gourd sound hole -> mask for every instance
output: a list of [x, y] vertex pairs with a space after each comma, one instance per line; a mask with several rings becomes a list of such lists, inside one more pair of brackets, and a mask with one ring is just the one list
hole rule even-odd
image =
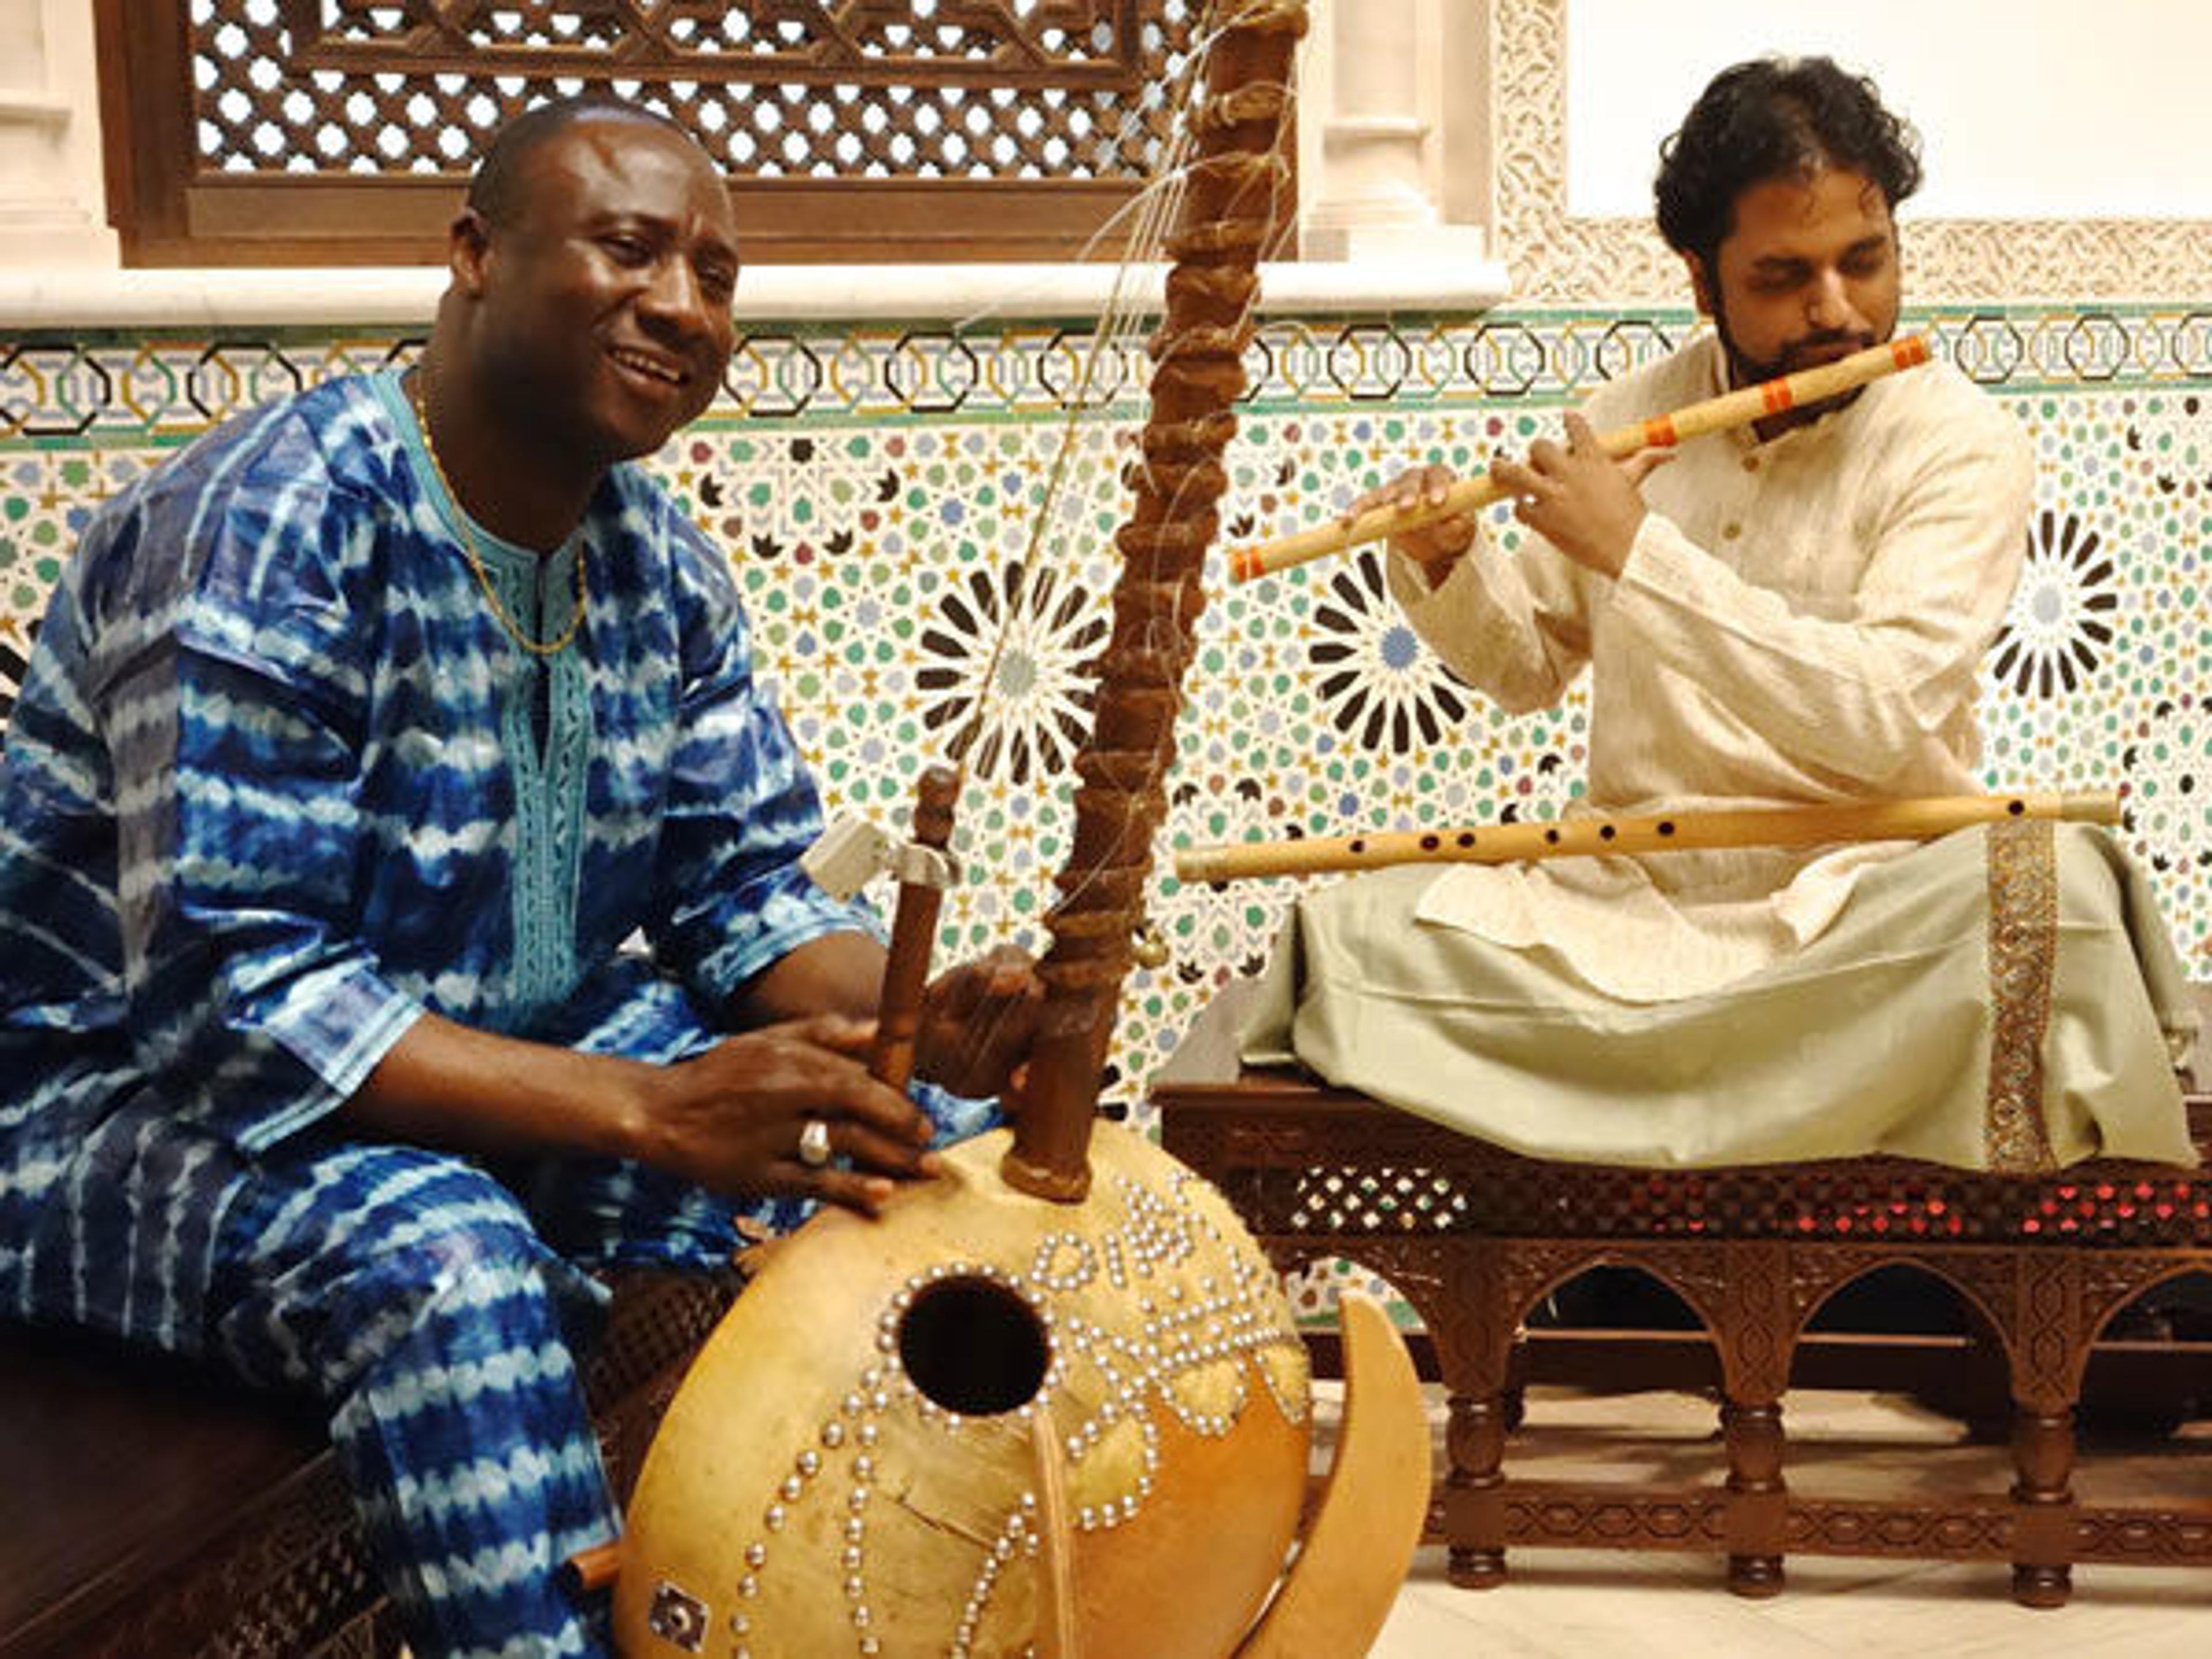
[[1043, 1328], [1030, 1304], [1007, 1286], [985, 1278], [949, 1278], [918, 1291], [898, 1329], [899, 1352], [905, 1372], [922, 1395], [942, 1409], [965, 1416], [988, 1416], [1012, 1411], [1034, 1400], [1046, 1376], [1050, 1352]]

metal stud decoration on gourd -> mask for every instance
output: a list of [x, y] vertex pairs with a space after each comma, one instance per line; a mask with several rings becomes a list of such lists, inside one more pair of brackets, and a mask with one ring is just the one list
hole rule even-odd
[[617, 1629], [625, 1654], [944, 1656], [1019, 1655], [1038, 1631], [1046, 1522], [1031, 1437], [1040, 1416], [1062, 1450], [1085, 1654], [1217, 1659], [1249, 1625], [1274, 1583], [1296, 1527], [1306, 1480], [1310, 1425], [1307, 1362], [1272, 1267], [1212, 1188], [1133, 1133], [1104, 1125], [1091, 1143], [1091, 1192], [1077, 1206], [1039, 1201], [999, 1180], [1003, 1130], [952, 1150], [951, 1177], [904, 1189], [879, 1220], [825, 1212], [771, 1256], [696, 1359], [658, 1434], [631, 1507], [617, 1595]]

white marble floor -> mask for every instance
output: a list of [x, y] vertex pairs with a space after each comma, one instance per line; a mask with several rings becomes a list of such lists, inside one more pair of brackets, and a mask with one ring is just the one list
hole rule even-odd
[[[1719, 1557], [1553, 1550], [1515, 1552], [1506, 1584], [1488, 1591], [1464, 1591], [1448, 1583], [1441, 1547], [1423, 1549], [1370, 1659], [1639, 1659], [1647, 1655], [1791, 1659], [1830, 1655], [1942, 1655], [1948, 1659], [2014, 1659], [2039, 1655], [2141, 1659], [2212, 1655], [2212, 1570], [2082, 1566], [2075, 1570], [2073, 1601], [2063, 1609], [2031, 1612], [2009, 1601], [2008, 1569], [2001, 1564], [1930, 1565], [1831, 1558], [1792, 1558], [1782, 1595], [1749, 1601], [1726, 1592]], [[1784, 1407], [1792, 1438], [1791, 1479], [1808, 1489], [1842, 1493], [1909, 1467], [1927, 1484], [2002, 1491], [2006, 1478], [2004, 1449], [1965, 1444], [1954, 1424], [1894, 1396], [1821, 1392], [1792, 1394]], [[1690, 1395], [1591, 1396], [1532, 1389], [1528, 1424], [1513, 1443], [1509, 1466], [1530, 1475], [1663, 1468], [1669, 1484], [1714, 1479], [1720, 1458], [1710, 1402]], [[2122, 1455], [2085, 1456], [2076, 1488], [2118, 1502], [2132, 1491], [2212, 1493], [2212, 1424], [2198, 1423], [2175, 1439]]]
[[1510, 1583], [1492, 1591], [1462, 1591], [1447, 1582], [1441, 1547], [1423, 1550], [1370, 1659], [1592, 1659], [1592, 1656], [1757, 1656], [1761, 1659], [1853, 1654], [1942, 1655], [1950, 1659], [2019, 1659], [2026, 1656], [2154, 1659], [2212, 1654], [2212, 1573], [2168, 1569], [2077, 1569], [2074, 1601], [2064, 1608], [2037, 1613], [2009, 1603], [2002, 1566], [1917, 1565], [1832, 1559], [1792, 1561], [1785, 1593], [1768, 1601], [1741, 1601], [1720, 1588], [1718, 1563], [1696, 1558], [1555, 1551], [1516, 1559]]

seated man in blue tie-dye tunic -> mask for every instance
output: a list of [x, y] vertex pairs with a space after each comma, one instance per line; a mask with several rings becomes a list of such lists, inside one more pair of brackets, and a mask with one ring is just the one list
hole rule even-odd
[[[225, 1361], [255, 1380], [318, 1389], [416, 1655], [593, 1653], [605, 1638], [556, 1589], [557, 1564], [614, 1533], [614, 1515], [563, 1329], [601, 1296], [586, 1269], [614, 1262], [725, 1263], [739, 1213], [781, 1227], [813, 1201], [871, 1209], [990, 1112], [923, 1086], [921, 1107], [866, 1076], [863, 1057], [883, 954], [866, 917], [824, 895], [795, 862], [818, 830], [817, 798], [785, 726], [753, 678], [746, 628], [726, 562], [635, 465], [709, 404], [731, 349], [738, 257], [731, 206], [714, 166], [672, 126], [629, 107], [582, 102], [526, 115], [494, 144], [450, 237], [451, 284], [419, 367], [332, 383], [228, 423], [110, 504], [89, 530], [42, 626], [0, 776], [0, 1314], [85, 1325]], [[994, 1093], [1023, 1042], [1032, 981], [1017, 958], [948, 975], [933, 991], [922, 1069], [968, 1097]], [[800, 1138], [818, 1120], [835, 1157]]]

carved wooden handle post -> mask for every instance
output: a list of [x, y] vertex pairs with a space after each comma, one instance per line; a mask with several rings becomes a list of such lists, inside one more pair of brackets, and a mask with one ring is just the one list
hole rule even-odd
[[[877, 1032], [870, 1059], [870, 1075], [896, 1089], [904, 1091], [913, 1074], [923, 1000], [933, 957], [935, 930], [942, 901], [942, 887], [911, 875], [902, 879], [878, 1004]], [[917, 782], [913, 838], [915, 844], [941, 854], [949, 846], [960, 784], [959, 770], [942, 764], [927, 768]]]
[[1031, 1194], [1077, 1202], [1089, 1189], [1087, 1152], [1105, 1051], [1132, 951], [1174, 747], [1182, 677], [1194, 649], [1193, 623], [1202, 606], [1201, 566], [1218, 526], [1215, 505], [1228, 482], [1219, 458], [1234, 428], [1260, 252], [1274, 232], [1287, 167], [1278, 150], [1295, 46], [1307, 21], [1302, 0], [1231, 0], [1211, 14], [1219, 22], [1206, 61], [1206, 94], [1193, 119], [1197, 142], [1170, 252], [1166, 313], [1152, 342], [1152, 406], [1139, 461], [1132, 466], [1133, 514], [1115, 539], [1124, 566], [1114, 594], [1114, 629], [1097, 665], [1098, 689], [1092, 730], [1078, 757], [1073, 848], [1057, 883], [1062, 896], [1048, 918], [1054, 941], [1038, 970], [1046, 990], [1025, 1101], [1000, 1172], [1008, 1183]]

